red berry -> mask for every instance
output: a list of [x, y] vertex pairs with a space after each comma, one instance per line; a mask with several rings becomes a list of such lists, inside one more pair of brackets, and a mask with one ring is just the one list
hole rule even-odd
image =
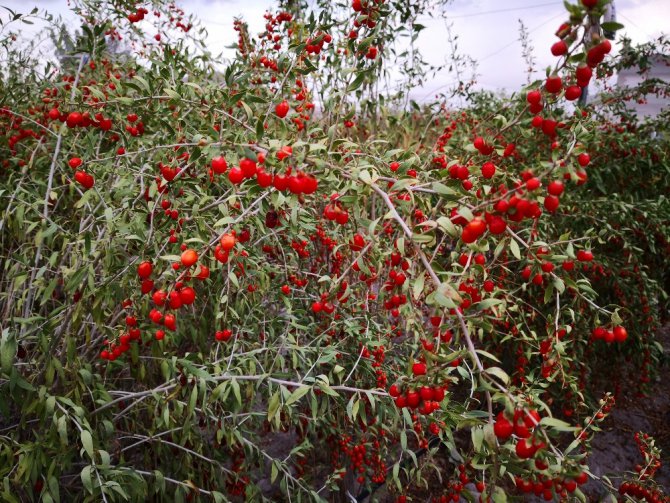
[[537, 90], [532, 90], [534, 91], [529, 91], [526, 96], [526, 99], [529, 104], [538, 104], [541, 102], [542, 98], [541, 92]]
[[419, 376], [427, 374], [426, 373], [426, 364], [421, 362], [415, 362], [412, 367], [412, 371], [415, 376]]
[[581, 96], [582, 92], [582, 90], [580, 86], [576, 85], [572, 85], [572, 86], [567, 87], [565, 93], [565, 98], [569, 101], [573, 101], [577, 99]]
[[551, 46], [551, 53], [555, 56], [560, 56], [566, 54], [568, 50], [568, 47], [565, 41], [561, 40], [559, 40]]
[[223, 157], [219, 156], [212, 159], [211, 163], [212, 169], [213, 172], [217, 174], [224, 174], [227, 169], [227, 163], [225, 159]]
[[578, 162], [580, 166], [585, 167], [589, 165], [590, 163], [590, 155], [587, 153], [583, 153], [578, 156]]
[[275, 110], [276, 115], [281, 118], [283, 118], [287, 116], [289, 110], [289, 106], [288, 102], [285, 100], [280, 103], [276, 105]]
[[545, 84], [545, 90], [550, 93], [555, 94], [559, 93], [562, 88], [562, 81], [560, 77], [556, 75], [554, 75], [547, 78]]
[[196, 251], [191, 249], [186, 249], [181, 255], [181, 263], [186, 267], [190, 267], [196, 263], [198, 259], [198, 255]]
[[564, 184], [560, 181], [556, 180], [549, 183], [547, 189], [548, 193], [553, 196], [559, 196], [563, 193], [564, 189]]
[[482, 165], [481, 172], [483, 177], [487, 179], [489, 179], [493, 177], [495, 173], [496, 169], [495, 165], [491, 162], [487, 162]]
[[152, 263], [148, 261], [143, 261], [145, 262], [140, 263], [137, 270], [138, 274], [138, 275], [141, 279], [145, 279], [149, 277], [152, 273]]
[[494, 424], [494, 433], [498, 439], [506, 440], [512, 436], [514, 428], [511, 422], [501, 413], [499, 413]]
[[228, 173], [228, 177], [230, 182], [236, 185], [237, 184], [241, 183], [244, 179], [244, 174], [240, 168], [238, 167], [233, 167]]

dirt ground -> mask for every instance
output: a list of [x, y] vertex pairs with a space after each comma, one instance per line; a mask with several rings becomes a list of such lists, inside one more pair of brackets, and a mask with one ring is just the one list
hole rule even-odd
[[[602, 425], [603, 429], [594, 439], [592, 452], [589, 462], [590, 469], [595, 475], [620, 474], [624, 471], [632, 470], [635, 465], [641, 462], [642, 458], [634, 443], [633, 436], [636, 432], [641, 431], [654, 437], [658, 446], [662, 449], [662, 465], [655, 478], [666, 493], [670, 492], [670, 364], [668, 360], [670, 353], [670, 324], [666, 324], [664, 328], [659, 332], [657, 340], [663, 345], [666, 359], [657, 377], [651, 385], [646, 397], [637, 397], [637, 384], [631, 381], [628, 386], [622, 386], [622, 391], [611, 414]], [[597, 500], [605, 491], [596, 481], [592, 481], [585, 487], [589, 495]], [[612, 480], [618, 482], [619, 478], [615, 475]]]

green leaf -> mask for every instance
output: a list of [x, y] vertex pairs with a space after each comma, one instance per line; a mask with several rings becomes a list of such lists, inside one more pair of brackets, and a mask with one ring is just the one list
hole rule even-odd
[[484, 430], [480, 427], [475, 427], [471, 429], [471, 435], [474, 449], [477, 453], [481, 452], [484, 438]]
[[241, 394], [240, 390], [240, 386], [236, 379], [232, 379], [231, 382], [231, 386], [233, 390], [233, 392], [239, 406], [243, 405], [242, 404]]
[[347, 88], [347, 92], [351, 92], [356, 90], [361, 87], [364, 82], [365, 82], [366, 76], [366, 72], [359, 72], [353, 82], [351, 82]]
[[65, 415], [61, 415], [57, 421], [57, 430], [60, 438], [61, 444], [64, 447], [68, 445], [67, 424], [67, 420]]
[[488, 309], [493, 306], [498, 305], [503, 303], [503, 300], [499, 299], [491, 298], [487, 299], [485, 299], [475, 304], [475, 306], [482, 310], [484, 310]]
[[579, 428], [571, 426], [569, 423], [552, 417], [543, 417], [540, 422], [541, 425], [551, 427], [556, 429], [559, 431], [566, 431], [564, 432], [573, 431], [577, 431]]
[[285, 403], [287, 406], [292, 404], [296, 402], [306, 394], [310, 391], [311, 387], [309, 386], [301, 386], [293, 391], [290, 396]]
[[504, 370], [499, 367], [488, 367], [485, 371], [486, 374], [489, 374], [497, 378], [501, 381], [506, 384], [508, 384], [510, 379], [508, 375]]
[[438, 194], [450, 196], [455, 196], [451, 199], [457, 199], [462, 196], [455, 190], [439, 182], [434, 182], [431, 186], [433, 190], [437, 192]]
[[93, 486], [91, 472], [93, 467], [90, 465], [83, 468], [80, 475], [84, 488], [91, 494], [93, 494]]
[[262, 116], [257, 119], [258, 120], [256, 124], [256, 135], [257, 141], [261, 141], [263, 137], [265, 132], [264, 121], [264, 117]]
[[92, 460], [94, 457], [93, 440], [91, 434], [88, 430], [81, 430], [81, 441], [86, 452]]
[[267, 414], [268, 422], [271, 422], [279, 410], [280, 400], [280, 392], [276, 391], [272, 396], [269, 401]]
[[511, 239], [513, 240], [510, 240], [510, 249], [512, 253], [517, 260], [521, 260], [521, 254], [519, 246], [515, 239]]
[[613, 32], [624, 28], [624, 25], [620, 23], [613, 21], [609, 21], [601, 24], [601, 27], [604, 31]]

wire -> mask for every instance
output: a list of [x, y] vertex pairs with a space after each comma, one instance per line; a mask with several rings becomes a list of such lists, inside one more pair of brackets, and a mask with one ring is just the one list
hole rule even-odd
[[642, 32], [650, 41], [654, 41], [655, 39], [654, 37], [649, 34], [646, 30], [642, 28], [636, 23], [622, 13], [617, 11], [617, 15], [622, 16], [620, 17], [627, 21], [633, 26]]
[[550, 6], [557, 6], [560, 4], [556, 2], [550, 2], [546, 3], [521, 7], [516, 7], [486, 11], [451, 16], [447, 14], [447, 18], [451, 19], [472, 17], [486, 15], [491, 14], [524, 10], [539, 8]]
[[[508, 48], [514, 45], [519, 42], [519, 39], [516, 39], [501, 47], [497, 50], [483, 57], [478, 59], [478, 62], [480, 62], [490, 58], [499, 54]], [[564, 12], [560, 12], [559, 14], [553, 16], [534, 28], [528, 32], [529, 34], [534, 32], [541, 28], [547, 24], [564, 15]]]

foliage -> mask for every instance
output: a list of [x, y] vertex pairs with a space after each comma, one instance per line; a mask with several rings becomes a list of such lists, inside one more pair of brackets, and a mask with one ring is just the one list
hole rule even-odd
[[[257, 38], [237, 19], [238, 56], [220, 72], [196, 21], [173, 4], [86, 0], [73, 5], [83, 22], [68, 59], [59, 52], [46, 73], [17, 46], [11, 23], [3, 23], [3, 70], [0, 82], [0, 196], [2, 200], [0, 301], [4, 322], [0, 344], [0, 493], [5, 501], [283, 500], [330, 501], [387, 484], [394, 494], [423, 483], [434, 464], [416, 455], [446, 447], [451, 461], [439, 497], [475, 491], [495, 501], [533, 491], [546, 497], [584, 497], [578, 486], [587, 481], [589, 443], [616, 400], [612, 394], [595, 395], [594, 376], [635, 357], [648, 378], [663, 351], [653, 342], [665, 296], [662, 271], [668, 271], [668, 141], [663, 118], [636, 125], [628, 112], [606, 102], [575, 109], [569, 102], [590, 68], [609, 70], [608, 45], [596, 35], [603, 6], [569, 5], [569, 21], [558, 30], [567, 47], [545, 83], [533, 81], [523, 94], [504, 99], [471, 92], [461, 73], [465, 60], [453, 56], [460, 82], [454, 93], [469, 97], [468, 107], [452, 111], [444, 101], [423, 107], [407, 100], [406, 92], [430, 74], [418, 53], [391, 43], [402, 32], [412, 41], [421, 29], [418, 19], [434, 2], [319, 2], [314, 12], [300, 2], [282, 2], [278, 12], [266, 14], [266, 32]], [[663, 497], [649, 475], [625, 489]], [[399, 90], [382, 84], [395, 64], [406, 78]]]

